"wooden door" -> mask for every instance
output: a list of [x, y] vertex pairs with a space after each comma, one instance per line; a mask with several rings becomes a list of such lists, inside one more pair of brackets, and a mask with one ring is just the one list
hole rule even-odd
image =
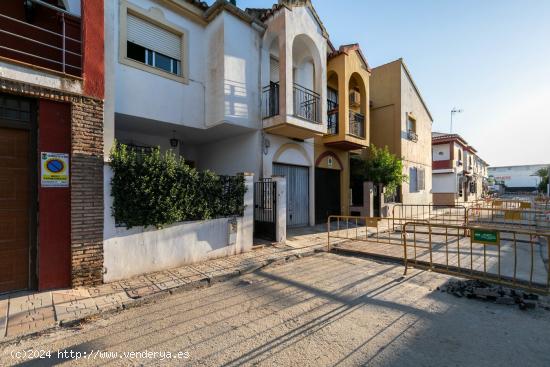
[[29, 288], [29, 250], [30, 246], [29, 227], [29, 206], [30, 202], [29, 167], [29, 156], [30, 134], [28, 130], [4, 128], [0, 128], [0, 293]]

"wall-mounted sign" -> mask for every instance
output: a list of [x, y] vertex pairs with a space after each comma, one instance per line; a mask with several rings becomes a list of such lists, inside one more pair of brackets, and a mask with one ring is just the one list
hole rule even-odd
[[472, 236], [473, 242], [487, 244], [498, 245], [500, 241], [499, 234], [499, 232], [494, 230], [476, 229], [472, 229]]
[[69, 154], [63, 153], [41, 152], [41, 187], [69, 187]]

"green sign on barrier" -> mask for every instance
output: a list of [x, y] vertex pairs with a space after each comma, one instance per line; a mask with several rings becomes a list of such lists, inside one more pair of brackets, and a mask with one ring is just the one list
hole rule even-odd
[[475, 242], [487, 244], [499, 244], [499, 232], [497, 231], [491, 230], [477, 229], [473, 229], [472, 232], [473, 241]]

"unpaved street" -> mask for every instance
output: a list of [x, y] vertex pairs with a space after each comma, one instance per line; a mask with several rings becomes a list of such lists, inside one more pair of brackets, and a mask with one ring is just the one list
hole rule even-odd
[[[284, 265], [270, 268], [207, 288], [172, 295], [152, 303], [88, 322], [78, 327], [62, 329], [14, 344], [0, 346], [0, 365], [44, 366], [70, 364], [90, 366], [163, 365], [215, 366], [219, 365], [312, 366], [515, 366], [549, 366], [550, 312], [540, 309], [520, 312], [519, 308], [460, 298], [437, 291], [436, 287], [450, 279], [443, 275], [413, 270], [403, 279], [403, 266], [331, 254], [321, 254]], [[21, 358], [21, 351], [30, 350], [52, 350], [51, 357], [26, 361]], [[70, 352], [88, 357], [77, 360], [68, 359]], [[170, 360], [152, 353], [172, 353]], [[58, 349], [67, 352], [66, 356], [58, 354]], [[135, 356], [122, 354], [136, 351]]]

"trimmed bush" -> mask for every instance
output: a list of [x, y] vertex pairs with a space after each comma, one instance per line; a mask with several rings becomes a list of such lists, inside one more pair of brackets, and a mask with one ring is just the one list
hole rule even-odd
[[231, 216], [243, 216], [245, 194], [244, 176], [220, 176], [210, 171], [200, 172], [186, 164], [183, 158], [177, 157], [170, 150], [162, 154], [157, 147], [149, 152], [137, 151], [117, 142], [112, 149], [110, 156], [114, 175], [111, 182], [113, 201], [112, 211], [116, 224], [129, 228], [137, 226], [153, 226], [160, 228], [171, 223]]

